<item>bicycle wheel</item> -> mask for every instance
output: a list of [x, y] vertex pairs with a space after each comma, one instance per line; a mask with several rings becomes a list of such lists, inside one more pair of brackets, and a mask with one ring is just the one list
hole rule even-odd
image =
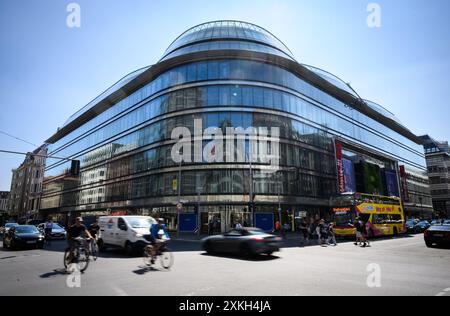
[[173, 266], [174, 262], [174, 258], [172, 253], [167, 247], [161, 254], [159, 257], [160, 257], [160, 260], [162, 267], [168, 270], [169, 269]]
[[98, 258], [99, 249], [97, 243], [98, 242], [93, 241], [92, 245], [91, 246], [91, 253], [94, 260], [95, 262]]
[[153, 265], [152, 262], [152, 257], [150, 249], [147, 246], [144, 250], [143, 257], [144, 264], [149, 267]]
[[85, 248], [79, 248], [78, 251], [77, 259], [77, 263], [79, 267], [79, 271], [82, 272], [86, 271], [89, 265], [90, 260], [89, 257], [90, 256], [89, 251]]

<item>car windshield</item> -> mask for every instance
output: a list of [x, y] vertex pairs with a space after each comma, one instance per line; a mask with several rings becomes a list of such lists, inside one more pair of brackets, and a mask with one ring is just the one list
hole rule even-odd
[[129, 224], [131, 227], [136, 229], [143, 228], [149, 228], [154, 224], [156, 224], [156, 221], [154, 219], [150, 218], [143, 218], [135, 217], [137, 218], [132, 217], [126, 219]]
[[58, 224], [55, 224], [55, 222], [52, 227], [52, 229], [56, 229], [60, 230], [65, 229]]
[[38, 233], [38, 231], [36, 227], [34, 226], [17, 226], [16, 228], [16, 232], [19, 234], [29, 234]]
[[7, 223], [5, 226], [5, 228], [9, 228], [18, 226], [18, 224], [16, 223]]

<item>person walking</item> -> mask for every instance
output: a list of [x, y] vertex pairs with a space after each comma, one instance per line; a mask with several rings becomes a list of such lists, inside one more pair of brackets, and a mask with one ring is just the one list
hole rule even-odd
[[354, 244], [356, 246], [361, 245], [362, 241], [362, 222], [361, 222], [359, 217], [356, 217], [355, 221], [354, 221], [353, 225], [356, 231], [356, 240]]
[[211, 236], [213, 235], [214, 231], [214, 221], [211, 219], [208, 224], [208, 235]]
[[361, 230], [362, 238], [363, 245], [362, 246], [363, 248], [368, 247], [370, 247], [370, 244], [368, 231], [367, 226], [368, 226], [368, 222], [362, 222], [362, 226]]
[[320, 245], [323, 247], [326, 247], [327, 245], [327, 230], [324, 219], [320, 220], [318, 225], [316, 229], [317, 234], [319, 238]]
[[302, 247], [309, 246], [309, 225], [306, 218], [302, 218], [299, 225], [300, 236], [301, 238], [301, 243]]
[[334, 228], [334, 224], [332, 223], [330, 223], [328, 227], [328, 244], [331, 245], [337, 246], [336, 236], [335, 233]]

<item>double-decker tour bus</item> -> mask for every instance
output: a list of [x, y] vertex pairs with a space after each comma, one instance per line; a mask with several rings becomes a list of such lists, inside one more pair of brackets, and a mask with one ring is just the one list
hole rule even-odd
[[367, 228], [369, 237], [386, 236], [395, 236], [402, 233], [406, 233], [404, 210], [400, 198], [396, 197], [389, 197], [356, 193], [342, 195], [333, 199], [333, 221], [335, 224], [335, 232], [337, 236], [348, 237], [357, 235], [353, 224], [357, 216], [362, 221], [368, 224]]

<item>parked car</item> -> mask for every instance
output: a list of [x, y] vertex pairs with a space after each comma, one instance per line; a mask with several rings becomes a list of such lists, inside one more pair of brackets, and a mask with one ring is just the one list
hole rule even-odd
[[[67, 233], [65, 229], [61, 226], [59, 224], [53, 223], [53, 226], [51, 236], [52, 239], [66, 239], [67, 235]], [[45, 223], [43, 223], [38, 225], [38, 229], [42, 231], [43, 233], [45, 230]]]
[[443, 225], [450, 225], [450, 220], [445, 220]]
[[202, 242], [203, 248], [207, 253], [231, 253], [249, 256], [259, 254], [264, 254], [271, 255], [275, 252], [279, 251], [281, 246], [282, 240], [281, 238], [265, 232], [256, 228], [242, 228], [240, 229], [234, 229], [227, 233], [222, 235], [218, 235], [205, 238]]
[[35, 226], [29, 225], [19, 225], [10, 228], [4, 235], [3, 244], [3, 248], [8, 249], [14, 250], [20, 248], [34, 247], [35, 248], [42, 249], [44, 245], [44, 237], [42, 233]]
[[432, 226], [424, 232], [424, 236], [425, 242], [427, 247], [433, 247], [435, 244], [439, 246], [448, 245], [450, 245], [450, 224], [446, 224], [444, 225], [436, 225]]
[[414, 220], [407, 220], [405, 224], [406, 228], [408, 233], [414, 233], [416, 232], [415, 228], [417, 224], [418, 223]]
[[98, 244], [100, 251], [110, 247], [115, 248], [120, 248], [124, 249], [128, 255], [131, 255], [142, 251], [145, 246], [150, 244], [150, 229], [152, 225], [157, 223], [154, 218], [147, 216], [107, 216], [99, 218], [100, 232], [100, 237]]
[[415, 227], [415, 232], [418, 233], [422, 233], [426, 231], [431, 225], [429, 221], [424, 220], [417, 223], [417, 225]]

